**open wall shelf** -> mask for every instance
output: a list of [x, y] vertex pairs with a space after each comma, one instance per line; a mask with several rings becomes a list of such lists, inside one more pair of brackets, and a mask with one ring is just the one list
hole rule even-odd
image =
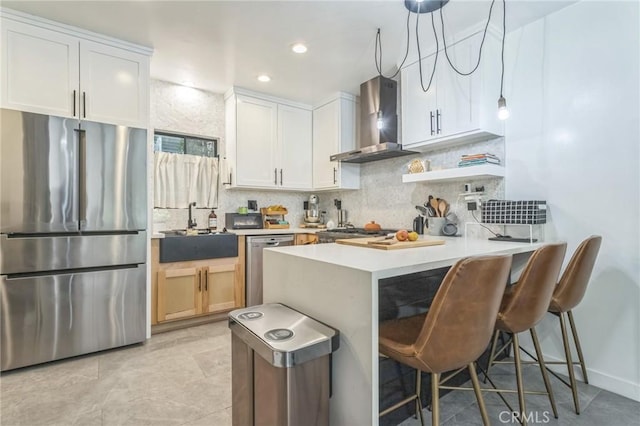
[[484, 164], [482, 165], [470, 166], [410, 174], [404, 174], [402, 177], [402, 183], [425, 182], [465, 180], [472, 178], [501, 177], [505, 177], [505, 170], [503, 166], [491, 164]]

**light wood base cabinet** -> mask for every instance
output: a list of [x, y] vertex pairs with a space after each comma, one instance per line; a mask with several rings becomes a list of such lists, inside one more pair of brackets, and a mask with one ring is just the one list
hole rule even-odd
[[159, 243], [157, 239], [152, 241], [152, 301], [151, 324], [156, 325], [174, 321], [191, 319], [197, 317], [222, 313], [245, 306], [245, 284], [244, 270], [245, 258], [244, 237], [241, 235], [238, 246], [238, 257], [167, 263], [159, 263]]
[[318, 236], [314, 233], [301, 233], [299, 234], [295, 234], [295, 245], [300, 245], [317, 244], [318, 242]]

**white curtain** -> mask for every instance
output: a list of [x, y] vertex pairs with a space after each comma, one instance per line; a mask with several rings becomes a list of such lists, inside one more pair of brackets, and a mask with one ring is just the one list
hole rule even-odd
[[189, 203], [195, 201], [197, 207], [217, 207], [219, 165], [218, 158], [205, 157], [183, 154], [178, 154], [162, 152], [155, 152], [154, 165], [155, 182], [154, 187], [154, 207], [163, 208], [187, 208]]

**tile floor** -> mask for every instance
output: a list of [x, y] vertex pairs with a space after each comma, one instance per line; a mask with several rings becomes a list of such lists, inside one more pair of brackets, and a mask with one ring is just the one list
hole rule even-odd
[[1, 426], [26, 425], [30, 426], [43, 425], [197, 425], [222, 426], [231, 425], [231, 371], [230, 334], [226, 321], [155, 335], [147, 343], [4, 373], [0, 379], [0, 422]]
[[[530, 425], [553, 425], [566, 426], [573, 425], [596, 426], [629, 426], [640, 425], [640, 403], [584, 383], [579, 382], [579, 398], [581, 410], [581, 415], [575, 414], [571, 390], [550, 374], [550, 379], [555, 396], [559, 419], [554, 419], [548, 397], [544, 395], [526, 395], [526, 408]], [[461, 426], [482, 425], [482, 421], [473, 391], [452, 391], [440, 400], [440, 422], [442, 426]], [[504, 402], [494, 393], [483, 393], [491, 425], [518, 425], [516, 421], [511, 421]], [[515, 376], [512, 363], [492, 366], [490, 376], [498, 387], [515, 389]], [[523, 369], [523, 379], [526, 390], [545, 391], [544, 384], [538, 365], [525, 365]], [[517, 394], [503, 394], [514, 409], [518, 408]], [[421, 422], [413, 417], [401, 423], [401, 426], [419, 426]], [[424, 409], [423, 414], [427, 425], [431, 425], [431, 412]], [[491, 386], [482, 382], [483, 376], [479, 373], [482, 388]], [[471, 387], [470, 382], [462, 386]]]
[[[8, 372], [0, 376], [0, 422], [2, 426], [25, 425], [149, 425], [222, 426], [231, 425], [231, 366], [229, 330], [225, 321], [156, 335], [144, 344]], [[544, 413], [550, 411], [546, 396], [527, 395], [527, 409], [538, 416], [539, 424], [601, 426], [623, 426], [640, 425], [640, 403], [630, 400], [600, 389], [580, 383], [581, 416], [574, 414], [570, 390], [552, 377], [560, 418], [545, 422]], [[445, 426], [482, 424], [473, 392], [454, 391], [441, 399], [441, 423]], [[495, 394], [486, 394], [485, 399], [492, 424], [506, 424], [500, 416], [505, 407]], [[505, 386], [513, 380], [511, 366], [502, 365], [492, 368], [492, 376], [499, 386]], [[524, 372], [526, 387], [544, 389], [538, 368], [527, 365]], [[512, 406], [517, 407], [516, 395], [506, 395]], [[410, 418], [402, 426], [418, 425], [420, 421]], [[430, 412], [425, 410], [426, 424], [430, 424]]]

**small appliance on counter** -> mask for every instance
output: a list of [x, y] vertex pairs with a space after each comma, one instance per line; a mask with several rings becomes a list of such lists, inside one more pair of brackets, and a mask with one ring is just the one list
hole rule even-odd
[[342, 209], [342, 203], [340, 199], [334, 199], [334, 205], [336, 206], [338, 215], [338, 222], [337, 226], [340, 228], [346, 227], [345, 226], [348, 221], [347, 218], [347, 211]]
[[225, 213], [225, 223], [227, 228], [232, 229], [263, 229], [262, 213], [248, 213], [244, 214], [236, 213]]
[[322, 224], [320, 212], [319, 207], [319, 200], [318, 196], [311, 194], [308, 201], [304, 202], [304, 223], [309, 227], [317, 226]]

